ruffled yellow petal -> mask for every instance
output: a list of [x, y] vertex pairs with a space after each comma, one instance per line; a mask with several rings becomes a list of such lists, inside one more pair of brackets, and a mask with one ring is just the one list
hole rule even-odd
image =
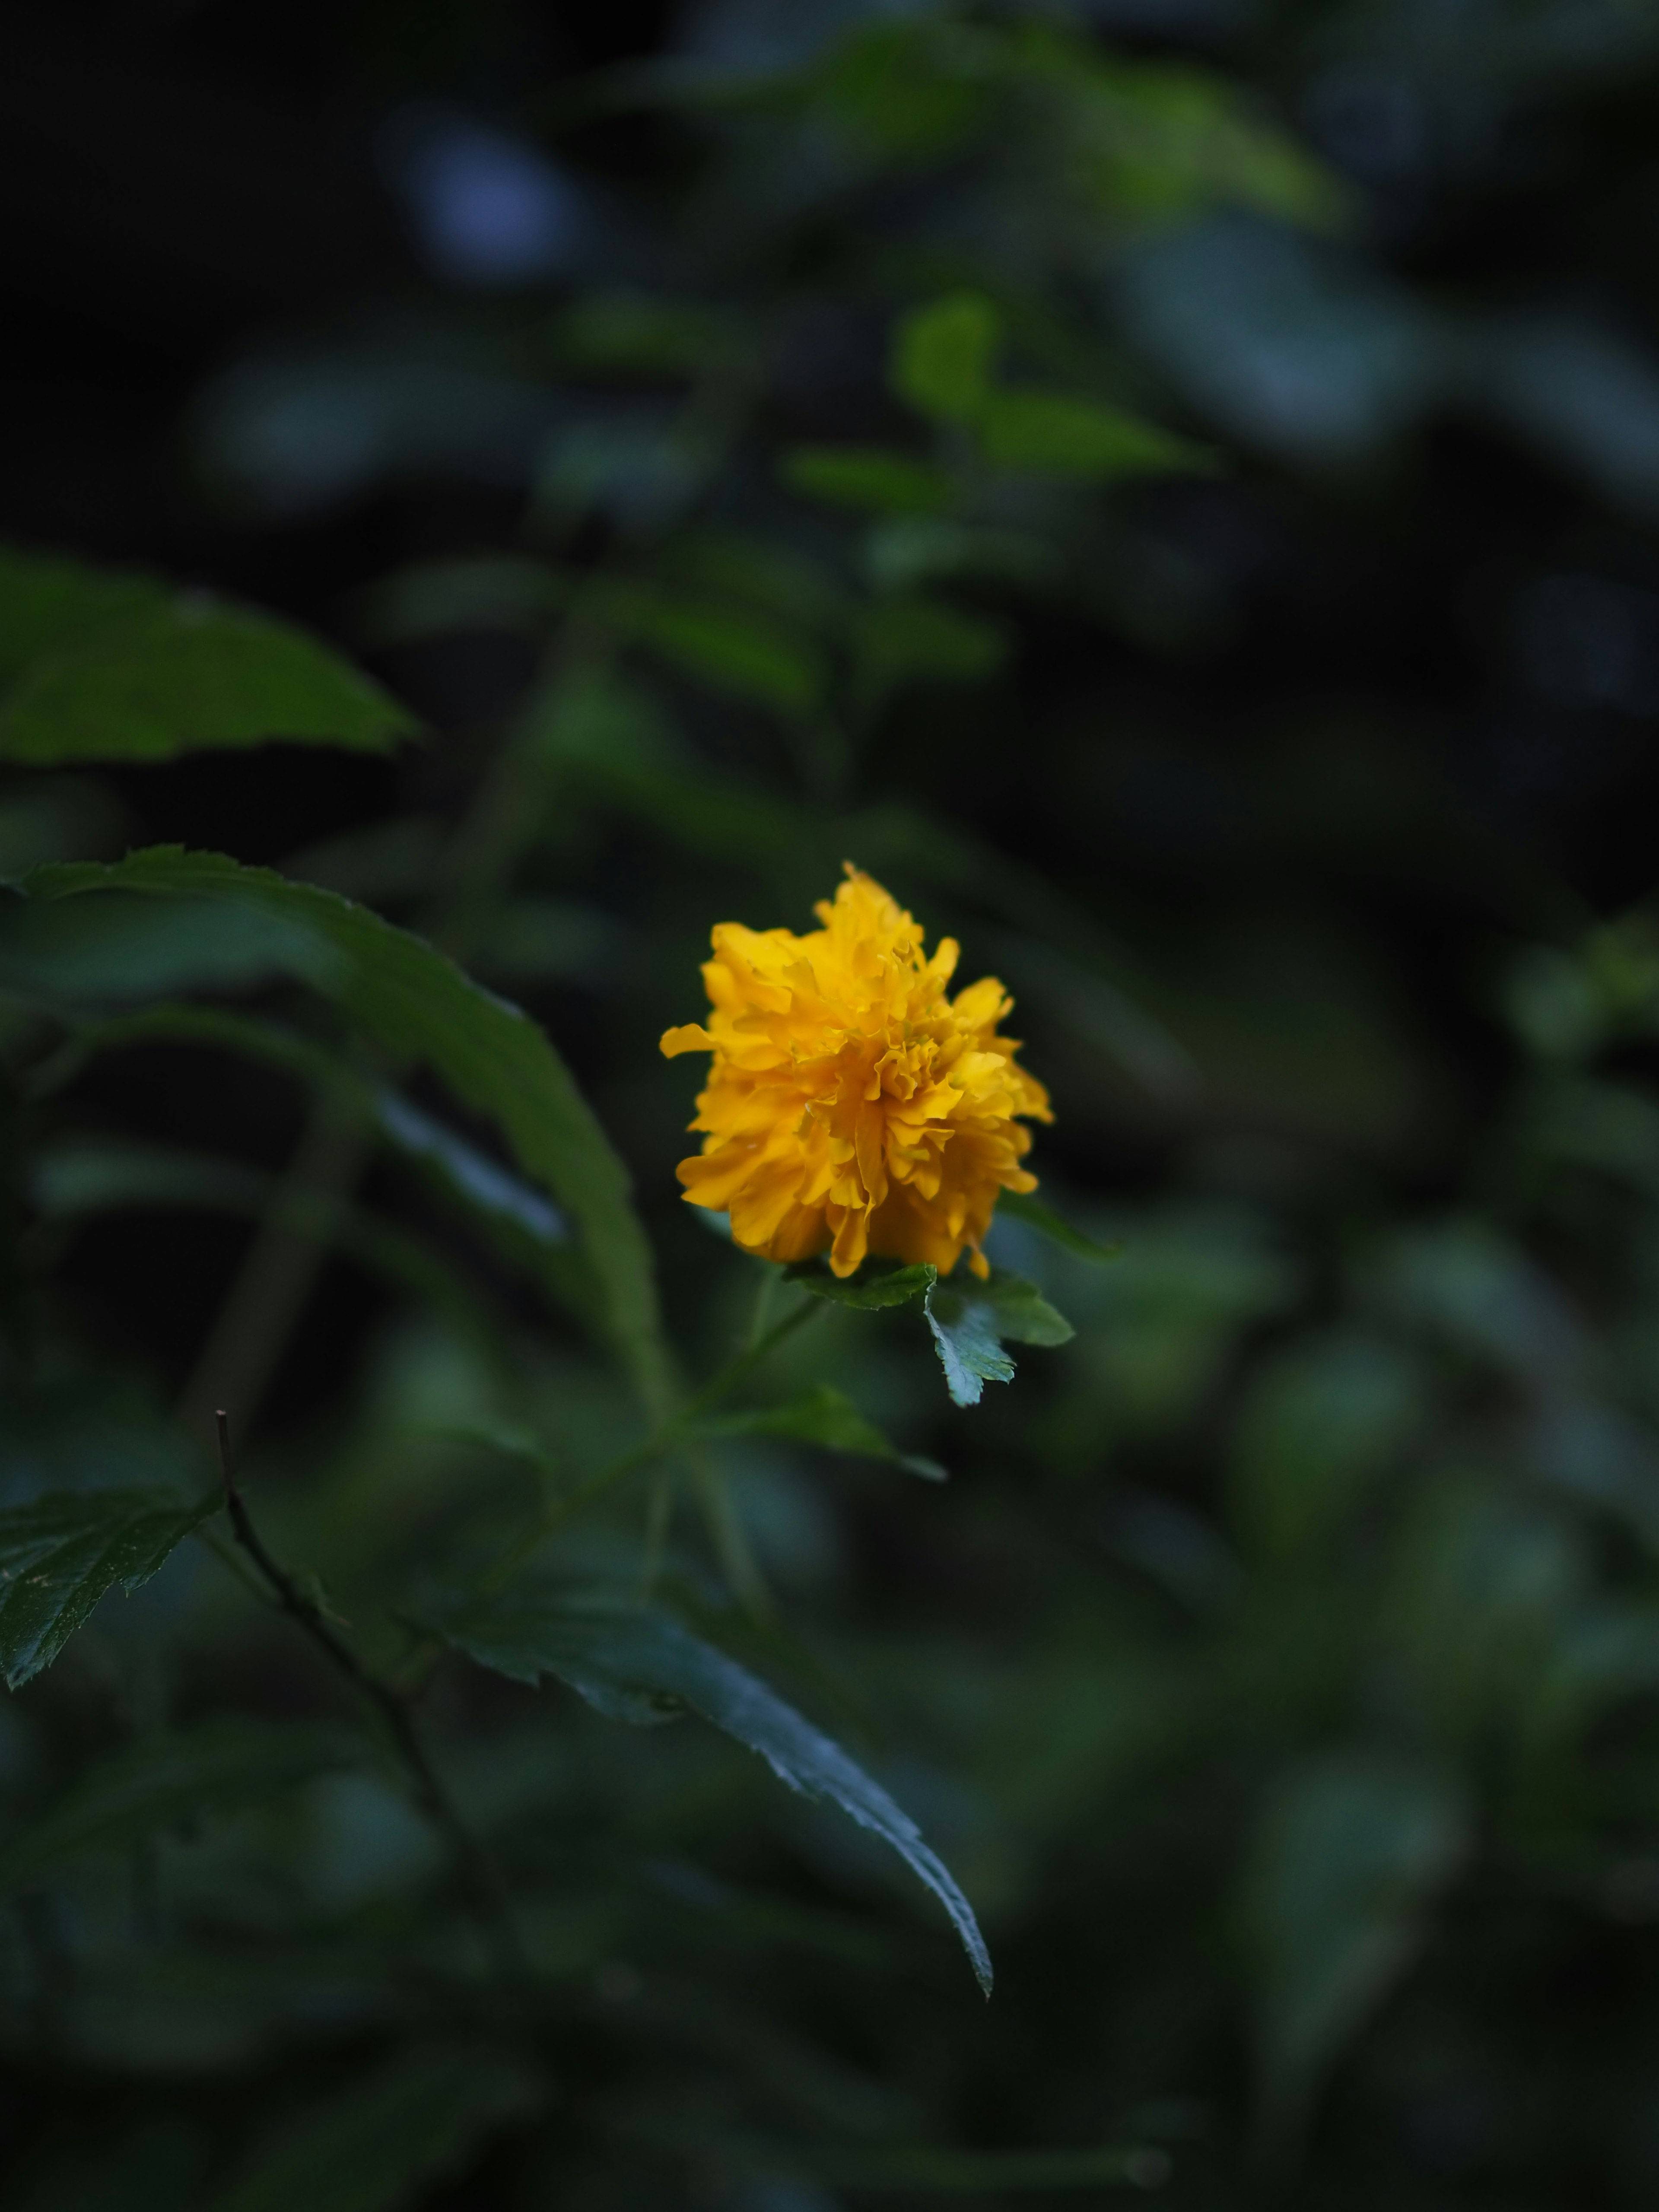
[[1018, 1042], [997, 1034], [1012, 1004], [995, 977], [946, 996], [959, 951], [951, 939], [925, 957], [922, 930], [878, 883], [850, 867], [835, 898], [815, 907], [821, 928], [805, 934], [719, 925], [703, 974], [712, 1011], [708, 1023], [671, 1027], [660, 1042], [665, 1055], [705, 1049], [713, 1059], [692, 1127], [703, 1134], [703, 1149], [678, 1169], [688, 1203], [730, 1212], [735, 1241], [764, 1257], [793, 1261], [826, 1249], [837, 1275], [852, 1274], [868, 1253], [951, 1269], [966, 1249], [975, 1273], [987, 1272], [980, 1249], [1000, 1189], [1032, 1190], [1036, 1180], [1019, 1164], [1031, 1141], [1019, 1119], [1052, 1120], [1047, 1091], [1015, 1061]]

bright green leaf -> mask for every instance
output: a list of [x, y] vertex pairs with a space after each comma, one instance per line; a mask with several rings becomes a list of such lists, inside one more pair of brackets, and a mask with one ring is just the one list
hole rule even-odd
[[950, 506], [955, 496], [955, 485], [942, 470], [910, 454], [877, 447], [815, 446], [798, 447], [784, 455], [779, 471], [792, 490], [837, 505], [893, 513], [933, 513]]
[[319, 1772], [362, 1762], [364, 1742], [344, 1730], [302, 1723], [275, 1723], [228, 1717], [208, 1721], [190, 1729], [142, 1738], [99, 1764], [45, 1814], [0, 1843], [0, 1893], [23, 1888], [80, 1853], [126, 1844], [181, 1821], [227, 1813], [275, 1796]]
[[975, 418], [986, 399], [1000, 335], [1000, 316], [993, 303], [981, 294], [955, 293], [909, 313], [900, 324], [895, 340], [890, 377], [896, 391], [922, 414], [945, 420], [963, 422]]
[[51, 1663], [106, 1593], [118, 1582], [129, 1592], [150, 1579], [184, 1538], [219, 1508], [216, 1494], [186, 1507], [155, 1492], [92, 1490], [51, 1494], [0, 1511], [0, 1669], [14, 1691]]
[[945, 1867], [923, 1840], [915, 1823], [847, 1754], [746, 1669], [665, 1615], [639, 1608], [581, 1602], [556, 1589], [525, 1586], [434, 1623], [480, 1664], [531, 1684], [550, 1674], [565, 1681], [607, 1717], [640, 1724], [665, 1720], [689, 1708], [762, 1755], [781, 1781], [809, 1797], [826, 1798], [897, 1851], [949, 1912], [983, 1990], [991, 1990], [992, 1966], [971, 1908]]

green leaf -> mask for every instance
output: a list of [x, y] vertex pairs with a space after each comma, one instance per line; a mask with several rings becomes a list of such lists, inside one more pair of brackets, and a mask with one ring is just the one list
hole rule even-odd
[[908, 453], [870, 447], [810, 446], [794, 448], [783, 457], [779, 471], [791, 489], [840, 506], [902, 514], [934, 513], [952, 504], [956, 487], [944, 471]]
[[785, 713], [799, 713], [814, 705], [823, 691], [823, 671], [815, 646], [762, 612], [690, 594], [617, 590], [605, 595], [607, 612], [633, 635], [682, 670], [713, 688]]
[[921, 413], [942, 420], [964, 422], [975, 418], [986, 399], [1000, 335], [1000, 318], [994, 304], [981, 294], [964, 292], [952, 295], [909, 313], [896, 331], [890, 374], [894, 389]]
[[51, 1663], [106, 1593], [118, 1582], [130, 1592], [151, 1578], [181, 1540], [220, 1507], [216, 1493], [187, 1507], [155, 1492], [106, 1490], [55, 1493], [0, 1511], [0, 1671], [15, 1691]]
[[930, 1458], [901, 1452], [842, 1392], [824, 1384], [781, 1407], [723, 1417], [698, 1424], [698, 1433], [711, 1437], [769, 1437], [818, 1445], [828, 1449], [891, 1462], [929, 1480], [946, 1480], [945, 1470]]
[[1121, 1257], [1122, 1248], [1120, 1243], [1103, 1243], [1074, 1227], [1051, 1208], [1030, 1194], [1005, 1190], [998, 1200], [998, 1211], [1024, 1224], [1073, 1256], [1097, 1264], [1108, 1264]]
[[961, 1407], [980, 1403], [984, 1382], [1012, 1382], [1017, 1368], [1004, 1347], [1005, 1340], [1051, 1346], [1068, 1341], [1074, 1334], [1070, 1323], [1025, 1279], [997, 1270], [988, 1281], [963, 1288], [937, 1282], [927, 1293], [926, 1310], [951, 1398]]
[[253, 911], [221, 911], [208, 927], [198, 907], [161, 906], [134, 897], [112, 898], [58, 911], [0, 893], [0, 991], [58, 1006], [96, 1008], [198, 990], [239, 989], [293, 974], [326, 989], [335, 966], [327, 947], [281, 915]]
[[216, 856], [169, 846], [138, 853], [113, 866], [67, 865], [35, 871], [22, 886], [32, 899], [47, 902], [115, 890], [191, 903], [204, 938], [210, 939], [230, 916], [254, 913], [286, 926], [290, 969], [337, 1001], [392, 1054], [430, 1064], [465, 1103], [499, 1122], [522, 1170], [558, 1197], [581, 1229], [587, 1254], [602, 1288], [609, 1328], [651, 1407], [662, 1410], [670, 1395], [649, 1248], [631, 1203], [627, 1172], [550, 1041], [521, 1011], [480, 988], [431, 945], [337, 896]]
[[667, 1720], [688, 1708], [760, 1754], [787, 1786], [810, 1797], [828, 1799], [896, 1850], [945, 1907], [987, 1995], [992, 1983], [992, 1966], [970, 1905], [908, 1816], [842, 1750], [737, 1662], [664, 1614], [637, 1608], [582, 1602], [561, 1591], [526, 1586], [435, 1620], [434, 1626], [481, 1664], [530, 1684], [550, 1674], [565, 1681], [607, 1717], [640, 1724]]
[[319, 1772], [362, 1762], [363, 1741], [343, 1730], [306, 1723], [221, 1717], [185, 1731], [146, 1737], [99, 1764], [42, 1816], [0, 1843], [0, 1893], [14, 1893], [82, 1852], [122, 1845], [182, 1821], [227, 1813], [278, 1794]]
[[255, 2139], [234, 2179], [209, 2199], [204, 2212], [386, 2212], [426, 2198], [428, 2188], [465, 2168], [477, 2147], [513, 2120], [534, 2110], [539, 2087], [518, 2057], [476, 2040], [453, 2047], [436, 2047], [399, 2055], [367, 2077], [313, 2103]]
[[1244, 1930], [1258, 1969], [1257, 2028], [1263, 2098], [1270, 2125], [1281, 2130], [1300, 2121], [1320, 2075], [1406, 1968], [1419, 1942], [1425, 1907], [1454, 1869], [1467, 1841], [1467, 1817], [1461, 1797], [1441, 1777], [1377, 1756], [1350, 1751], [1333, 1755], [1291, 1777], [1267, 1808], [1255, 1843], [1244, 1894]]
[[988, 394], [973, 419], [987, 459], [999, 467], [1027, 472], [1065, 475], [1093, 481], [1151, 473], [1213, 470], [1216, 457], [1206, 449], [1120, 409], [1094, 400], [1032, 391], [1002, 391]]
[[860, 1310], [875, 1310], [906, 1304], [931, 1290], [937, 1279], [937, 1270], [926, 1263], [884, 1270], [868, 1267], [854, 1278], [839, 1279], [819, 1262], [808, 1262], [787, 1269], [787, 1279], [819, 1298]]
[[175, 592], [158, 580], [101, 571], [70, 560], [0, 548], [0, 676], [9, 685], [0, 702], [0, 758], [33, 766], [93, 760], [161, 760], [191, 750], [240, 748], [276, 738], [384, 752], [417, 726], [412, 716], [348, 662], [291, 624], [197, 592]]
[[998, 623], [969, 615], [943, 601], [915, 594], [875, 602], [861, 611], [855, 629], [860, 680], [868, 692], [879, 695], [910, 682], [981, 682], [994, 675], [1007, 658], [1008, 637]]

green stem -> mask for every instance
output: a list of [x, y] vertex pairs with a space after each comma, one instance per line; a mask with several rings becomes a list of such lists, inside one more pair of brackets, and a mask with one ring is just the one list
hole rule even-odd
[[551, 1501], [525, 1534], [506, 1550], [480, 1586], [488, 1592], [498, 1589], [556, 1530], [627, 1477], [682, 1446], [695, 1421], [745, 1379], [782, 1342], [816, 1313], [821, 1303], [809, 1296], [771, 1328], [761, 1339], [736, 1355], [667, 1421], [560, 1498]]
[[463, 1877], [472, 1907], [507, 1978], [520, 1980], [529, 1970], [502, 1880], [491, 1857], [467, 1825], [438, 1773], [404, 1696], [362, 1661], [319, 1604], [272, 1557], [256, 1528], [237, 1483], [227, 1413], [220, 1408], [216, 1416], [226, 1506], [233, 1532], [279, 1605], [374, 1710], [409, 1776], [416, 1801], [447, 1843]]

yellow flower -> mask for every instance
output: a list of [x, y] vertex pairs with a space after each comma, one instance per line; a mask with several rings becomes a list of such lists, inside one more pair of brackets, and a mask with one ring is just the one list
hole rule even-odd
[[836, 1274], [849, 1276], [869, 1253], [951, 1270], [966, 1246], [977, 1274], [989, 1273], [980, 1249], [1000, 1188], [1032, 1191], [1036, 1180], [1019, 1165], [1031, 1139], [1014, 1116], [1052, 1120], [1045, 1090], [1014, 1062], [1018, 1043], [996, 1033], [1012, 1005], [998, 980], [988, 977], [947, 998], [959, 947], [948, 939], [927, 959], [921, 929], [880, 885], [848, 864], [848, 881], [814, 910], [823, 927], [804, 935], [722, 923], [712, 932], [714, 957], [702, 969], [713, 1010], [708, 1023], [670, 1028], [660, 1042], [665, 1055], [707, 1049], [714, 1058], [692, 1129], [704, 1133], [703, 1150], [677, 1170], [689, 1203], [730, 1213], [734, 1240], [747, 1250], [777, 1261], [797, 1261], [828, 1249]]

